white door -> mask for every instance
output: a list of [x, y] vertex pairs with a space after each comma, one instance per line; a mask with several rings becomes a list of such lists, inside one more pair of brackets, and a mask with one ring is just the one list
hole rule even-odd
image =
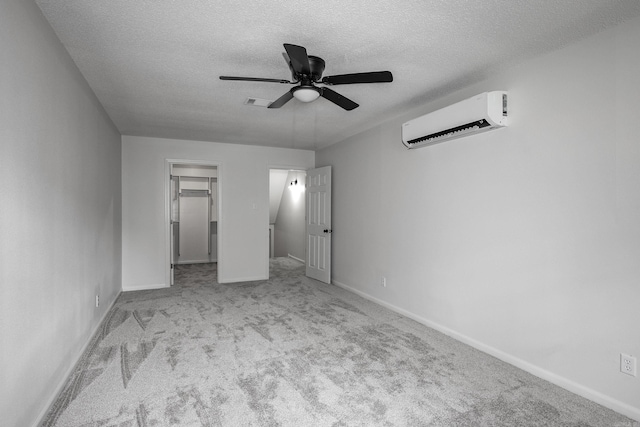
[[331, 277], [331, 166], [307, 170], [307, 190], [306, 195], [307, 199], [306, 220], [307, 246], [306, 272], [307, 276], [326, 283], [330, 283]]

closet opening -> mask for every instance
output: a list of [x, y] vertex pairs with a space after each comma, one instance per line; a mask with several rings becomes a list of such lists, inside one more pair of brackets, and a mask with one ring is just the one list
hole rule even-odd
[[218, 246], [219, 226], [219, 196], [218, 165], [184, 162], [169, 162], [169, 273], [171, 285], [183, 285], [180, 281], [181, 273], [198, 270], [197, 274], [207, 281], [217, 281], [219, 252]]

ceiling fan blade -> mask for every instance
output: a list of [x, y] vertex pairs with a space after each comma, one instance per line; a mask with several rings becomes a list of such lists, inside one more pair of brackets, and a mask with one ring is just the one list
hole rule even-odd
[[346, 110], [350, 111], [358, 107], [359, 105], [351, 100], [328, 88], [321, 88], [321, 96], [325, 98]]
[[379, 71], [375, 72], [356, 73], [330, 76], [322, 78], [322, 83], [333, 85], [347, 84], [368, 83], [384, 83], [393, 81], [392, 73], [388, 71]]
[[287, 92], [282, 96], [273, 102], [267, 107], [269, 108], [279, 108], [281, 107], [293, 98], [293, 91], [291, 90]]
[[306, 49], [304, 47], [285, 43], [284, 47], [289, 57], [292, 66], [295, 72], [302, 74], [310, 75], [310, 68], [309, 61]]
[[287, 84], [291, 84], [294, 82], [288, 81], [290, 80], [262, 78], [248, 77], [224, 76], [220, 76], [220, 80], [242, 81], [268, 82]]
[[295, 70], [294, 70], [290, 59], [287, 53], [286, 52], [282, 52], [282, 55], [292, 76], [292, 81], [296, 83], [299, 81], [296, 76], [296, 74]]

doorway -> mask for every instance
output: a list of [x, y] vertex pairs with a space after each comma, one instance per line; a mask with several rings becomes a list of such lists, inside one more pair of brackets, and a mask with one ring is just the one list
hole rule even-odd
[[306, 250], [305, 215], [306, 208], [305, 204], [306, 170], [271, 168], [269, 172], [270, 203], [269, 216], [269, 258], [282, 257], [288, 257], [305, 264]]
[[213, 272], [208, 277], [214, 282], [217, 278], [217, 271], [219, 256], [218, 246], [219, 228], [219, 166], [215, 164], [204, 164], [200, 162], [180, 161], [172, 161], [168, 163], [169, 177], [169, 195], [168, 199], [169, 225], [169, 284], [175, 285], [180, 271], [196, 266], [203, 271]]

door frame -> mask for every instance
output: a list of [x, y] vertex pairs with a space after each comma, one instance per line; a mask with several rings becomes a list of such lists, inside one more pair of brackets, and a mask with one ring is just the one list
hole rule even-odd
[[222, 162], [203, 160], [175, 159], [165, 159], [163, 176], [164, 180], [165, 198], [165, 217], [164, 221], [165, 229], [165, 279], [166, 287], [171, 287], [171, 236], [170, 232], [171, 210], [171, 193], [170, 178], [172, 165], [177, 164], [181, 164], [199, 166], [216, 167], [218, 176], [217, 181], [217, 197], [216, 201], [217, 205], [217, 239], [216, 243], [218, 248], [217, 267], [218, 278], [222, 276], [222, 272], [224, 269], [224, 251], [220, 250], [224, 228], [222, 225], [223, 220], [222, 199], [223, 166]]

